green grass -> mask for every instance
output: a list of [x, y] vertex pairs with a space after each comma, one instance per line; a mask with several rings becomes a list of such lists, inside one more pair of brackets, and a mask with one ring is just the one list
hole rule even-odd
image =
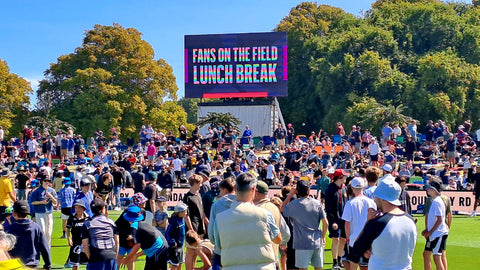
[[[461, 269], [479, 269], [480, 261], [479, 253], [480, 255], [480, 217], [470, 218], [463, 216], [454, 216], [452, 227], [447, 243], [447, 256], [450, 270]], [[62, 232], [61, 225], [60, 212], [54, 213], [54, 232], [52, 238], [52, 255], [53, 268], [58, 269], [62, 269], [68, 255], [69, 248], [66, 239], [60, 239]], [[414, 216], [418, 218], [417, 227], [419, 234], [413, 260], [413, 269], [423, 269], [423, 259], [422, 255], [425, 243], [425, 239], [420, 234], [424, 227], [424, 221], [423, 216]], [[331, 269], [332, 263], [330, 250], [331, 242], [327, 241], [325, 253], [325, 269]], [[136, 263], [136, 269], [143, 269], [144, 263], [144, 257], [141, 257]], [[115, 221], [119, 215], [119, 212], [110, 211], [110, 217]], [[85, 269], [85, 267], [80, 267], [80, 269]], [[393, 247], [396, 244], [392, 243]]]

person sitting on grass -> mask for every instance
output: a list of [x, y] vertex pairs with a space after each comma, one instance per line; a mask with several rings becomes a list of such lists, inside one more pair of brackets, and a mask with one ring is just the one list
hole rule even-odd
[[169, 258], [168, 262], [171, 266], [171, 270], [181, 270], [181, 266], [184, 261], [183, 256], [183, 246], [185, 238], [185, 220], [186, 212], [188, 208], [186, 204], [180, 203], [175, 206], [174, 211], [172, 215], [169, 220], [169, 224], [166, 233], [166, 238], [168, 242], [169, 246]]
[[198, 234], [194, 231], [191, 230], [186, 233], [185, 240], [190, 246], [195, 247], [196, 255], [202, 260], [203, 266], [199, 268], [195, 269], [202, 270], [207, 270], [211, 267], [214, 255], [214, 245], [208, 239], [202, 240]]
[[81, 235], [83, 226], [90, 218], [85, 212], [86, 206], [84, 200], [77, 200], [73, 205], [75, 214], [69, 216], [66, 226], [67, 232], [66, 234], [70, 251], [67, 263], [70, 266], [72, 266], [73, 270], [76, 270], [80, 264], [85, 265], [88, 263], [88, 259], [85, 253], [82, 248], [82, 240]]

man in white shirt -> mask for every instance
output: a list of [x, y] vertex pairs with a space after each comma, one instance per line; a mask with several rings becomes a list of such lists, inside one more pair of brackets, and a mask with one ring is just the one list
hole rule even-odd
[[180, 159], [178, 155], [177, 154], [175, 158], [172, 162], [173, 167], [176, 178], [177, 185], [178, 184], [180, 183], [181, 172], [183, 165], [184, 165], [182, 160]]
[[[372, 208], [372, 209], [376, 210], [377, 208], [375, 202], [371, 199], [363, 195], [363, 190], [366, 185], [366, 180], [360, 177], [356, 177], [352, 179], [351, 184], [352, 190], [355, 197], [347, 202], [342, 215], [342, 219], [345, 220], [345, 230], [347, 242], [349, 249], [353, 248], [356, 239], [362, 230], [367, 220], [368, 214], [368, 209]], [[361, 267], [367, 266], [367, 262], [361, 258], [360, 263]], [[349, 262], [345, 262], [344, 264], [347, 269], [349, 268]]]
[[28, 156], [33, 163], [36, 159], [37, 149], [39, 145], [39, 144], [36, 139], [32, 136], [28, 141], [27, 144], [28, 152]]
[[271, 159], [269, 165], [268, 163], [267, 170], [266, 181], [265, 181], [269, 186], [274, 184], [274, 182], [277, 177], [276, 178], [275, 166], [277, 162], [275, 159]]
[[430, 259], [433, 252], [433, 257], [437, 270], [444, 270], [446, 265], [446, 257], [444, 263], [442, 257], [446, 247], [446, 240], [448, 236], [449, 230], [445, 220], [446, 212], [446, 207], [444, 202], [440, 195], [441, 185], [439, 181], [431, 181], [427, 187], [427, 194], [433, 199], [426, 218], [426, 229], [421, 233], [427, 240], [423, 254], [424, 258], [424, 270], [432, 269]]
[[376, 142], [376, 138], [373, 137], [369, 146], [368, 145], [368, 149], [371, 161], [371, 165], [377, 167], [378, 167], [378, 155], [380, 151], [380, 147], [377, 141]]

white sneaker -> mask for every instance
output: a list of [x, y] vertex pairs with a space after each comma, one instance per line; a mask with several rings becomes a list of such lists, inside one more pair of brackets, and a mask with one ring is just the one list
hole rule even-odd
[[476, 215], [476, 211], [474, 211], [468, 216], [471, 217], [475, 217]]
[[121, 211], [121, 208], [120, 207], [116, 207], [115, 206], [114, 211]]

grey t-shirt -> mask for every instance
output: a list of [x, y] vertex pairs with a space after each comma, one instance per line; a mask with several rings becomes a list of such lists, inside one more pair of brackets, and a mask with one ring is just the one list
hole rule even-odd
[[322, 232], [319, 227], [321, 219], [326, 217], [321, 201], [311, 198], [306, 197], [292, 201], [284, 207], [284, 211], [283, 213], [285, 217], [290, 217], [293, 223], [293, 249], [303, 249], [308, 250], [321, 248], [322, 244]]

